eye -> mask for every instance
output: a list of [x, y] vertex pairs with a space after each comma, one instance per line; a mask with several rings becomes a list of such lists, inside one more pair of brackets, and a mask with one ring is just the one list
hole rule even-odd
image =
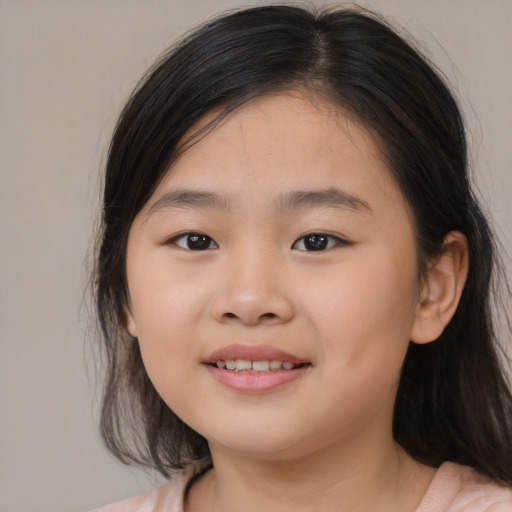
[[293, 249], [304, 251], [324, 251], [340, 244], [345, 244], [347, 243], [337, 237], [323, 233], [311, 233], [296, 240], [292, 246]]
[[186, 233], [175, 237], [168, 242], [172, 243], [183, 249], [197, 251], [202, 251], [210, 249], [214, 249], [218, 248], [218, 244], [210, 237], [207, 235], [199, 233]]

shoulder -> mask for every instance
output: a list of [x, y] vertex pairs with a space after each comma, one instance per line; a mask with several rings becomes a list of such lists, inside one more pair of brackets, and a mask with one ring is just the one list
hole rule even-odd
[[102, 507], [91, 512], [154, 512], [164, 510], [171, 512], [182, 512], [182, 507], [180, 508], [184, 485], [181, 478], [177, 477], [163, 485], [141, 495]]
[[417, 512], [512, 512], [512, 488], [501, 486], [489, 478], [480, 474], [472, 468], [449, 462], [445, 462], [438, 470]]
[[189, 482], [197, 475], [209, 468], [203, 464], [200, 463], [192, 465], [181, 471], [170, 481], [146, 493], [90, 511], [92, 512], [183, 512], [184, 499]]

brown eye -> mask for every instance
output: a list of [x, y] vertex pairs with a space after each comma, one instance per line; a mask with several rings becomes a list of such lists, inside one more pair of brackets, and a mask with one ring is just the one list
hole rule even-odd
[[172, 242], [179, 247], [183, 249], [191, 250], [196, 251], [202, 251], [210, 249], [214, 249], [219, 248], [217, 244], [212, 238], [207, 235], [202, 234], [198, 233], [187, 233], [179, 236], [173, 239]]
[[323, 251], [331, 248], [343, 242], [342, 240], [334, 236], [323, 233], [312, 233], [302, 237], [295, 242], [292, 247], [294, 249], [304, 251]]

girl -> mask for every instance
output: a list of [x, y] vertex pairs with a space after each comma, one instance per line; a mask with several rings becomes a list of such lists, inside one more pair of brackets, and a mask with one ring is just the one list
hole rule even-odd
[[442, 80], [422, 56], [374, 15], [353, 10], [314, 13], [292, 6], [269, 6], [238, 11], [204, 25], [164, 56], [145, 78], [126, 105], [113, 136], [106, 171], [101, 238], [96, 271], [97, 306], [108, 364], [101, 425], [106, 445], [121, 461], [153, 468], [173, 480], [150, 493], [101, 510], [108, 511], [380, 511], [512, 511], [512, 396], [498, 358], [491, 311], [496, 259], [491, 232], [469, 185], [464, 127], [455, 100]]

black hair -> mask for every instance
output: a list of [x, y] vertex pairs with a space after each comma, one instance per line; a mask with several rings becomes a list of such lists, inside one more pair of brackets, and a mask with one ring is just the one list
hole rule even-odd
[[497, 258], [492, 233], [472, 190], [469, 177], [465, 131], [459, 108], [447, 85], [427, 59], [374, 14], [355, 9], [313, 12], [305, 8], [275, 5], [234, 11], [203, 25], [166, 53], [142, 80], [124, 108], [112, 138], [106, 168], [101, 231], [95, 276], [96, 305], [108, 364], [102, 406], [101, 431], [108, 447], [121, 461], [155, 468], [165, 475], [187, 463], [210, 455], [206, 440], [180, 420], [159, 397], [145, 371], [137, 342], [126, 332], [127, 289], [125, 271], [127, 237], [133, 220], [152, 194], [175, 159], [186, 149], [183, 138], [207, 113], [218, 112], [220, 118], [256, 96], [299, 88], [327, 98], [371, 132], [411, 211], [417, 243], [420, 274], [424, 273], [429, 261], [442, 253], [444, 237], [453, 229], [467, 236], [470, 265], [468, 277], [457, 311], [439, 339], [426, 345], [410, 344], [403, 368], [394, 411], [394, 437], [417, 460], [435, 467], [448, 460], [472, 466], [496, 480], [512, 484], [512, 395], [500, 360], [493, 322], [493, 284], [497, 277]]

